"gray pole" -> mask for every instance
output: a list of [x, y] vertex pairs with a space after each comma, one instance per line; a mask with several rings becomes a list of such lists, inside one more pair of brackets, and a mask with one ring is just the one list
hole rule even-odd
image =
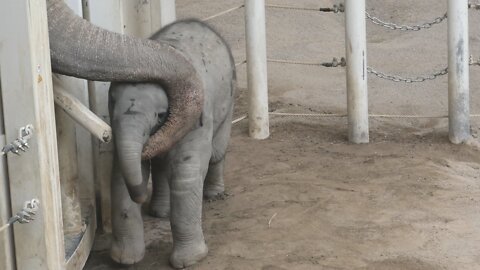
[[267, 74], [266, 41], [265, 0], [245, 0], [246, 20], [246, 40], [247, 62], [247, 69], [249, 96], [249, 133], [252, 138], [259, 139], [265, 139], [269, 137], [268, 93]]
[[449, 137], [451, 142], [455, 144], [462, 143], [470, 138], [470, 128], [469, 87], [469, 64], [468, 9], [468, 0], [448, 0], [448, 66], [449, 72], [448, 77], [449, 93], [448, 97], [449, 101]]
[[350, 142], [355, 143], [369, 143], [368, 101], [367, 76], [366, 30], [365, 15], [365, 0], [345, 0], [346, 30], [346, 49], [347, 71], [347, 96], [348, 118], [348, 137]]

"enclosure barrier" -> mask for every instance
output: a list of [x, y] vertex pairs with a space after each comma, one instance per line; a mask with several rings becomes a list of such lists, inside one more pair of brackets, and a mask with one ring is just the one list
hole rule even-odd
[[[468, 56], [468, 8], [480, 10], [480, 3], [471, 3], [466, 0], [456, 1], [448, 0], [449, 9], [448, 13], [450, 18], [449, 23], [449, 62], [448, 66], [458, 68], [461, 72], [455, 72], [453, 68], [445, 68], [425, 76], [407, 77], [384, 73], [366, 65], [366, 57], [361, 63], [365, 65], [356, 66], [356, 74], [362, 74], [362, 78], [368, 73], [380, 78], [396, 82], [413, 83], [436, 79], [441, 76], [449, 74], [449, 116], [439, 115], [435, 116], [415, 115], [397, 115], [369, 114], [366, 99], [366, 85], [364, 95], [358, 95], [359, 91], [353, 91], [347, 79], [348, 115], [316, 114], [298, 114], [278, 113], [274, 112], [269, 114], [273, 116], [336, 117], [343, 117], [348, 116], [349, 122], [349, 139], [353, 142], [368, 142], [368, 135], [366, 139], [359, 139], [358, 135], [368, 134], [368, 121], [368, 117], [379, 118], [449, 118], [449, 138], [452, 143], [462, 143], [470, 138], [470, 118], [480, 116], [476, 114], [470, 114], [469, 103], [468, 65], [480, 65], [480, 58], [474, 60], [473, 56]], [[293, 6], [273, 5], [266, 5], [266, 7], [301, 11], [332, 12], [346, 12], [346, 31], [354, 34], [365, 32], [358, 29], [349, 31], [349, 26], [359, 27], [364, 24], [362, 16], [375, 24], [392, 30], [411, 31], [418, 31], [430, 28], [445, 21], [447, 13], [430, 21], [414, 25], [404, 25], [387, 22], [372, 15], [365, 11], [364, 7], [359, 11], [355, 12], [355, 7], [349, 8], [352, 3], [347, 0], [345, 4], [345, 8], [341, 5], [336, 5], [332, 8], [306, 8]], [[268, 58], [268, 62], [277, 63], [332, 67], [341, 66], [334, 60], [332, 64], [317, 62], [308, 62], [295, 60], [273, 59]], [[352, 73], [350, 65], [355, 66], [348, 59], [349, 48], [347, 48], [347, 74]], [[358, 119], [363, 119], [363, 132], [356, 132], [362, 121]], [[348, 25], [353, 19], [351, 13], [358, 19], [356, 24]], [[247, 118], [246, 115], [235, 120], [235, 123]], [[354, 1], [355, 5], [361, 5], [363, 1]], [[462, 52], [461, 57], [457, 57], [456, 52]], [[346, 40], [353, 37], [347, 33]], [[366, 56], [366, 52], [362, 52], [362, 56]], [[362, 104], [366, 107], [361, 111]], [[462, 40], [467, 42], [458, 42]]]
[[[458, 43], [459, 37], [453, 33], [461, 32], [468, 36], [468, 25], [465, 19], [468, 8], [480, 10], [480, 3], [471, 3], [466, 0], [457, 1], [449, 0], [449, 10], [443, 15], [423, 23], [411, 25], [398, 24], [385, 21], [365, 11], [365, 0], [355, 1], [346, 0], [345, 5], [337, 4], [332, 7], [308, 8], [304, 7], [272, 4], [265, 4], [264, 7], [268, 8], [301, 11], [328, 12], [338, 13], [345, 12], [346, 22], [346, 36], [347, 44], [357, 44], [356, 46], [346, 47], [346, 62], [338, 62], [335, 57], [332, 62], [308, 62], [304, 61], [267, 58], [266, 62], [285, 64], [292, 64], [331, 67], [347, 66], [347, 99], [348, 135], [350, 141], [356, 143], [368, 143], [368, 117], [397, 118], [443, 118], [443, 116], [387, 115], [368, 113], [368, 94], [366, 79], [366, 73], [371, 74], [379, 78], [395, 82], [414, 83], [432, 80], [449, 73], [449, 135], [451, 143], [462, 143], [470, 137], [469, 129], [470, 125], [469, 118], [477, 116], [469, 113], [468, 69], [468, 65], [480, 65], [480, 58], [475, 62], [472, 57], [468, 58], [468, 42]], [[447, 19], [447, 13], [452, 17], [449, 21], [449, 67], [461, 66], [462, 74], [454, 74], [453, 69], [449, 72], [448, 67], [425, 76], [410, 77], [388, 74], [377, 70], [367, 65], [365, 18], [373, 23], [391, 30], [410, 31], [418, 31], [430, 28], [443, 22]], [[203, 20], [210, 20], [245, 7], [245, 5], [241, 5], [226, 10], [206, 18]], [[248, 117], [250, 130], [255, 129], [255, 116]], [[249, 111], [260, 104], [258, 98], [254, 101], [250, 100]], [[452, 50], [458, 50], [464, 53], [460, 60], [453, 54]], [[452, 15], [459, 7], [463, 13], [460, 17]], [[248, 47], [249, 39], [247, 35], [247, 55], [253, 48]], [[261, 102], [268, 107], [268, 96]], [[235, 123], [248, 118], [241, 116]], [[235, 65], [240, 65], [249, 61], [243, 61]], [[266, 119], [264, 115], [257, 119]], [[330, 115], [337, 118], [342, 115]], [[253, 91], [249, 84], [249, 91]], [[280, 116], [287, 116], [283, 112]], [[268, 115], [280, 115], [274, 113]], [[253, 79], [248, 76], [249, 81]], [[357, 40], [358, 42], [350, 43]]]

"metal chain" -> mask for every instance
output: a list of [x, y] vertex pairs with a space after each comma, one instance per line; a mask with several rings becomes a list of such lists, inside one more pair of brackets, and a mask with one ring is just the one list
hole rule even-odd
[[330, 12], [337, 13], [346, 11], [345, 10], [345, 8], [343, 4], [336, 4], [331, 8], [309, 8], [290, 6], [277, 5], [271, 4], [267, 4], [266, 7], [269, 8], [287, 9], [292, 10], [311, 11]]
[[379, 78], [392, 81], [395, 82], [414, 83], [419, 82], [424, 82], [428, 80], [433, 80], [448, 73], [448, 68], [445, 68], [440, 71], [434, 72], [433, 74], [425, 76], [420, 76], [412, 78], [408, 78], [396, 75], [387, 74], [376, 70], [371, 67], [367, 67], [367, 72], [372, 74]]
[[438, 17], [433, 20], [429, 22], [426, 22], [422, 24], [409, 26], [407, 25], [399, 25], [397, 24], [384, 21], [376, 17], [371, 15], [367, 12], [366, 13], [366, 17], [373, 23], [392, 30], [411, 31], [417, 31], [430, 28], [434, 25], [442, 23], [447, 17], [447, 13], [440, 17]]
[[[393, 75], [384, 73], [376, 70], [371, 67], [367, 67], [367, 72], [374, 75], [379, 78], [392, 81], [395, 82], [414, 83], [419, 82], [424, 82], [428, 80], [433, 80], [441, 76], [448, 74], [448, 68], [445, 68], [430, 75], [411, 78], [407, 78], [397, 75]], [[471, 55], [469, 59], [469, 65], [472, 66], [480, 66], [480, 58], [479, 58], [475, 60], [473, 56]]]

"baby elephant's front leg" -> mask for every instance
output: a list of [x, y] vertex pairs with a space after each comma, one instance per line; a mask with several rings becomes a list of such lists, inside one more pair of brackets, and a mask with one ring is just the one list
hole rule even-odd
[[[171, 226], [173, 237], [173, 251], [170, 260], [171, 264], [176, 268], [183, 268], [194, 264], [204, 258], [208, 254], [208, 249], [205, 243], [202, 227], [202, 207], [203, 181], [205, 177], [208, 166], [210, 149], [206, 147], [200, 151], [192, 152], [190, 147], [184, 147], [190, 151], [180, 151], [174, 156], [172, 176], [170, 179], [171, 201]], [[198, 148], [196, 144], [193, 149]]]

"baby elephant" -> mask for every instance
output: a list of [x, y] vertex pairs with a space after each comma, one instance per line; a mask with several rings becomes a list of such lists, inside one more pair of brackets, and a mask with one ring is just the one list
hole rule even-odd
[[124, 264], [132, 264], [141, 260], [145, 252], [143, 225], [141, 214], [141, 206], [133, 201], [130, 196], [132, 192], [126, 183], [134, 187], [146, 183], [151, 173], [153, 184], [153, 191], [150, 207], [150, 214], [157, 217], [170, 217], [173, 240], [173, 249], [169, 262], [176, 268], [184, 268], [197, 262], [206, 256], [208, 251], [202, 230], [202, 198], [215, 196], [224, 192], [223, 173], [227, 145], [230, 135], [232, 114], [234, 99], [235, 67], [231, 53], [225, 41], [213, 30], [201, 22], [190, 20], [173, 23], [154, 34], [152, 38], [169, 44], [183, 53], [190, 60], [200, 76], [204, 87], [204, 101], [202, 113], [195, 127], [166, 153], [143, 162], [141, 158], [142, 150], [150, 136], [156, 132], [165, 122], [168, 112], [168, 97], [161, 84], [153, 83], [112, 83], [109, 95], [109, 108], [115, 143], [115, 154], [112, 181], [112, 215], [113, 237], [111, 251], [111, 256], [114, 261]]

